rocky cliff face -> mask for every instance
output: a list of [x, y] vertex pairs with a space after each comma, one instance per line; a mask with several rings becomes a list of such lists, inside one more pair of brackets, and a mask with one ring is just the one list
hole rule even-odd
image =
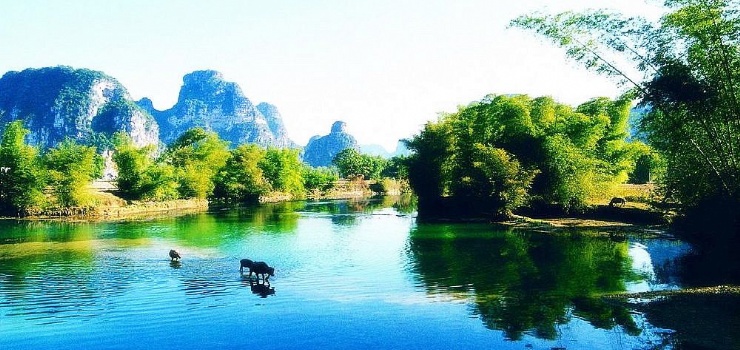
[[100, 72], [61, 66], [37, 69], [27, 69], [20, 72], [11, 71], [0, 77], [0, 131], [9, 121], [24, 120], [24, 126], [30, 130], [29, 143], [44, 148], [51, 147], [68, 137], [87, 144], [103, 138], [108, 138], [117, 131], [124, 131], [130, 134], [135, 144], [139, 146], [159, 143], [159, 128], [153, 117], [145, 110], [135, 104], [124, 87], [115, 79]]
[[286, 129], [283, 122], [282, 117], [275, 105], [263, 102], [256, 106], [257, 110], [264, 116], [269, 128], [275, 136], [276, 140], [276, 147], [287, 148], [298, 148], [298, 145], [288, 138]]
[[255, 107], [236, 83], [225, 81], [219, 72], [211, 70], [193, 72], [184, 76], [177, 103], [170, 110], [158, 111], [153, 108], [150, 100], [146, 99], [139, 100], [139, 106], [151, 113], [159, 124], [162, 141], [167, 144], [177, 139], [183, 132], [196, 127], [215, 132], [223, 139], [230, 142], [232, 147], [245, 143], [253, 143], [264, 146], [281, 147], [296, 147], [288, 137], [279, 114], [274, 106], [267, 104], [261, 104]]
[[343, 150], [349, 148], [359, 149], [358, 143], [354, 137], [346, 132], [346, 123], [337, 120], [332, 126], [331, 131], [328, 135], [322, 136], [315, 136], [310, 139], [304, 150], [303, 158], [306, 163], [314, 167], [323, 166], [330, 166], [334, 157]]

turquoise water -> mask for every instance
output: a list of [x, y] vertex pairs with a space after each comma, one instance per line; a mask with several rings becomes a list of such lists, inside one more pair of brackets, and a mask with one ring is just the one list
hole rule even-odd
[[[684, 243], [668, 239], [643, 239], [620, 235], [584, 233], [549, 234], [507, 230], [484, 224], [418, 224], [413, 209], [387, 198], [383, 201], [287, 203], [120, 223], [0, 222], [0, 349], [147, 349], [258, 348], [263, 349], [542, 349], [608, 349], [671, 348], [677, 332], [651, 323], [647, 315], [594, 297], [606, 293], [679, 288], [676, 261], [690, 251]], [[277, 269], [269, 284], [239, 274], [239, 260], [243, 258], [264, 261]], [[182, 256], [181, 262], [170, 262], [168, 250], [177, 249]]]

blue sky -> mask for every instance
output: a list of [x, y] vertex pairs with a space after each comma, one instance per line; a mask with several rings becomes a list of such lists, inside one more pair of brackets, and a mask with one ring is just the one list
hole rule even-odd
[[565, 58], [563, 52], [529, 33], [505, 27], [517, 15], [538, 11], [549, 13], [590, 8], [611, 8], [630, 14], [655, 13], [655, 7], [642, 0], [605, 1], [489, 0], [379, 0], [365, 1], [313, 0], [227, 1], [165, 0], [87, 1], [0, 0], [0, 72], [60, 65], [99, 70], [118, 79], [135, 99], [150, 97], [159, 110], [170, 108], [176, 101], [184, 74], [203, 68], [221, 71], [227, 81], [237, 82], [253, 103], [268, 102], [278, 106], [291, 139], [304, 146], [312, 135], [328, 133], [333, 122], [342, 119], [361, 144], [379, 144], [392, 151], [398, 139], [417, 134], [425, 122], [436, 119], [439, 112], [449, 112], [487, 94], [527, 93], [533, 97], [547, 95], [574, 106], [596, 96], [616, 97], [621, 90], [614, 82], [586, 71]]

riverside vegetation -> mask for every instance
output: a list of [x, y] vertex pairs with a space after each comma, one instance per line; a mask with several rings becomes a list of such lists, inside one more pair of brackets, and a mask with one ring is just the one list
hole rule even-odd
[[[119, 172], [115, 182], [117, 196], [102, 195], [89, 186], [93, 180], [100, 177], [106, 162], [98, 153], [95, 146], [83, 145], [68, 139], [43, 153], [37, 148], [27, 144], [24, 138], [29, 132], [19, 120], [6, 125], [0, 146], [0, 212], [7, 216], [39, 216], [54, 214], [80, 214], [94, 216], [103, 214], [115, 206], [117, 212], [132, 213], [157, 210], [197, 208], [209, 205], [207, 201], [225, 203], [250, 203], [262, 200], [276, 200], [365, 195], [375, 192], [401, 191], [404, 187], [402, 180], [395, 180], [399, 174], [399, 160], [363, 155], [350, 148], [336, 156], [336, 166], [314, 168], [301, 162], [298, 150], [293, 149], [265, 148], [251, 144], [243, 144], [233, 149], [215, 133], [196, 128], [189, 130], [162, 151], [152, 146], [137, 147], [126, 133], [116, 133], [110, 143], [113, 150], [112, 160]], [[340, 175], [353, 180], [339, 181]], [[126, 206], [125, 201], [136, 204]]]

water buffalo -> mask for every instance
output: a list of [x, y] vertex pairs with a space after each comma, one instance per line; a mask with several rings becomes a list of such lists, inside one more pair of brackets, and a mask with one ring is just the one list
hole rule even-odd
[[626, 203], [626, 199], [621, 197], [614, 197], [610, 200], [609, 207], [618, 207], [616, 206], [623, 207]]
[[260, 274], [262, 275], [264, 281], [268, 281], [268, 280], [270, 276], [274, 276], [274, 268], [269, 266], [264, 262], [254, 262], [251, 271], [254, 271], [258, 279]]
[[243, 271], [245, 267], [249, 269], [249, 276], [251, 277], [252, 272], [252, 268], [254, 263], [252, 260], [248, 259], [241, 259], [240, 262], [240, 273], [244, 274], [243, 273]]
[[175, 261], [181, 259], [181, 257], [179, 253], [175, 250], [173, 249], [169, 251], [169, 255], [171, 259], [171, 261]]

